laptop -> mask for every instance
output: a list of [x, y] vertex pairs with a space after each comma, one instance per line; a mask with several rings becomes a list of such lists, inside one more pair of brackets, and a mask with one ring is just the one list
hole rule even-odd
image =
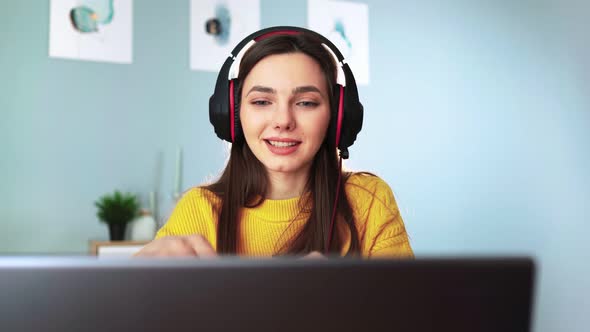
[[489, 258], [421, 258], [413, 260], [370, 260], [350, 259], [306, 260], [291, 258], [253, 259], [225, 258], [214, 260], [176, 259], [98, 259], [94, 257], [0, 257], [0, 331], [264, 331], [413, 331], [417, 332], [438, 331], [471, 332], [484, 331], [523, 332], [530, 331], [534, 281], [534, 261], [525, 257]]

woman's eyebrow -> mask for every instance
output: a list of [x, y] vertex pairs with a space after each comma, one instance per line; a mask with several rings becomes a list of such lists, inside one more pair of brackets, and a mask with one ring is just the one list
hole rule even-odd
[[[308, 92], [315, 92], [323, 96], [322, 92], [315, 86], [311, 85], [307, 85], [309, 86], [300, 86], [293, 89], [292, 92], [293, 95], [300, 94]], [[252, 92], [260, 92], [265, 93], [276, 94], [276, 90], [270, 87], [255, 85], [250, 89], [246, 95], [246, 96]]]
[[292, 93], [293, 95], [298, 94], [309, 92], [316, 92], [323, 96], [322, 92], [316, 87], [311, 85], [307, 86], [303, 86], [297, 87], [292, 90]]
[[259, 85], [255, 85], [257, 86], [253, 86], [248, 92], [246, 96], [252, 92], [255, 91], [264, 93], [268, 93], [275, 94], [276, 92], [276, 90], [270, 87], [261, 86]]

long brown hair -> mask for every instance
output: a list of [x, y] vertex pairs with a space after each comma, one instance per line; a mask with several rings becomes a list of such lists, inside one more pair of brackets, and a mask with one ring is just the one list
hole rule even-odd
[[[300, 201], [301, 207], [311, 208], [311, 213], [302, 230], [280, 250], [280, 254], [302, 254], [317, 251], [339, 254], [343, 245], [342, 233], [335, 230], [344, 225], [348, 228], [351, 240], [348, 254], [358, 254], [360, 250], [358, 234], [354, 221], [353, 213], [344, 189], [344, 185], [351, 173], [342, 173], [340, 186], [341, 190], [337, 204], [337, 218], [331, 241], [328, 241], [330, 223], [332, 218], [332, 212], [340, 170], [336, 148], [333, 141], [327, 135], [314, 158], [305, 190], [311, 193], [307, 202]], [[204, 187], [219, 196], [222, 201], [217, 230], [217, 251], [222, 254], [236, 254], [238, 246], [238, 226], [240, 219], [240, 209], [244, 207], [255, 207], [261, 204], [266, 198], [269, 181], [265, 167], [254, 155], [240, 132], [236, 141], [232, 144], [229, 161], [217, 182]], [[331, 109], [334, 109], [335, 101], [332, 93], [336, 80], [336, 65], [328, 52], [315, 37], [304, 33], [294, 35], [275, 35], [259, 41], [246, 51], [241, 61], [237, 83], [236, 109], [241, 99], [243, 82], [254, 66], [261, 60], [270, 55], [302, 52], [314, 59], [320, 66], [326, 80]]]

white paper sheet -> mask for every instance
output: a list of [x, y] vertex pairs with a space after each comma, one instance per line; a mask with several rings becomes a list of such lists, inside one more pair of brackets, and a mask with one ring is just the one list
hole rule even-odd
[[126, 245], [124, 246], [103, 246], [98, 248], [97, 255], [100, 258], [129, 258], [139, 251], [145, 246], [141, 245]]
[[[214, 71], [215, 72], [219, 71], [223, 63], [229, 55], [232, 49], [244, 38], [250, 34], [260, 29], [260, 4], [259, 0], [191, 0], [190, 47], [190, 68], [194, 70]], [[206, 22], [211, 18], [216, 18], [220, 21], [222, 34], [218, 35], [207, 33], [206, 28]]]
[[[50, 13], [49, 56], [53, 57], [104, 62], [127, 63], [132, 63], [132, 16], [133, 0], [50, 0]], [[79, 13], [80, 20], [78, 22], [90, 22], [97, 29], [91, 32], [83, 32], [79, 29], [91, 24], [75, 24], [71, 17], [72, 12]]]
[[337, 46], [349, 64], [354, 75], [357, 85], [365, 85], [369, 84], [369, 10], [367, 4], [342, 1], [326, 0], [308, 0], [308, 28], [315, 31], [330, 39]]

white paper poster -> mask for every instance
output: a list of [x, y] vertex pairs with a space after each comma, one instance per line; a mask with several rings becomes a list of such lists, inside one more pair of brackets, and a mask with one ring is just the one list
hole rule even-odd
[[326, 0], [308, 0], [308, 27], [326, 37], [336, 45], [343, 55], [351, 69], [358, 85], [365, 85], [369, 84], [369, 21], [368, 5], [363, 3], [357, 3], [344, 1]]
[[191, 0], [190, 47], [190, 69], [219, 72], [223, 63], [237, 44], [248, 35], [260, 29], [260, 0]]
[[132, 63], [132, 12], [133, 4], [132, 0], [50, 0], [49, 56], [52, 57], [118, 63]]

